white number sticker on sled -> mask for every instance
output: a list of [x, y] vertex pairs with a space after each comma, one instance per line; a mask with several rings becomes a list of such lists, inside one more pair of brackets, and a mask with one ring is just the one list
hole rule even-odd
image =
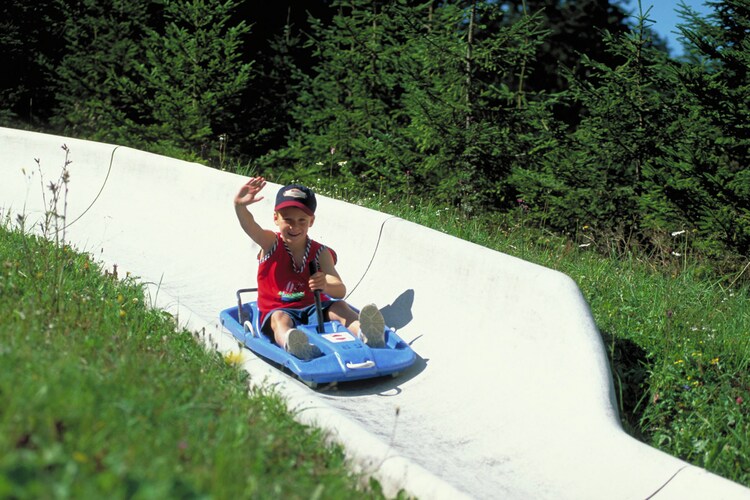
[[321, 336], [330, 342], [334, 343], [338, 343], [354, 341], [356, 339], [348, 332], [338, 332], [325, 334]]

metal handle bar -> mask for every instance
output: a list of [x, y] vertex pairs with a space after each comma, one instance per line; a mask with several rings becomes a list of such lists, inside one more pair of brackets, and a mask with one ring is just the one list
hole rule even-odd
[[246, 288], [237, 290], [236, 294], [238, 307], [238, 319], [240, 324], [244, 324], [244, 321], [242, 307], [241, 294], [251, 292], [257, 292], [259, 288]]

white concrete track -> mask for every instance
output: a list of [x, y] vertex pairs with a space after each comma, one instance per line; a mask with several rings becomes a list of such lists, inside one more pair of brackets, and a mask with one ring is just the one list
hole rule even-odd
[[[350, 289], [349, 301], [358, 307], [372, 301], [380, 306], [387, 320], [419, 355], [415, 366], [399, 378], [351, 384], [335, 389], [311, 390], [244, 350], [245, 365], [254, 382], [275, 385], [302, 421], [328, 429], [333, 437], [344, 445], [355, 466], [379, 479], [388, 495], [402, 489], [421, 498], [598, 499], [719, 499], [750, 498], [750, 490], [658, 451], [629, 437], [620, 426], [611, 378], [602, 340], [586, 303], [574, 281], [562, 274], [443, 234], [394, 217], [319, 196], [319, 210], [310, 235], [338, 251], [338, 269]], [[42, 186], [59, 177], [65, 155], [62, 144], [70, 148], [67, 240], [111, 268], [116, 263], [121, 276], [128, 271], [148, 284], [156, 305], [177, 313], [182, 324], [205, 333], [221, 351], [239, 348], [217, 322], [218, 311], [233, 305], [235, 289], [254, 285], [257, 249], [240, 229], [233, 212], [232, 197], [246, 179], [236, 175], [123, 147], [0, 128], [0, 207], [6, 215], [27, 214], [27, 227], [43, 217]], [[277, 185], [268, 185], [265, 200], [252, 208], [258, 220], [270, 228]]]

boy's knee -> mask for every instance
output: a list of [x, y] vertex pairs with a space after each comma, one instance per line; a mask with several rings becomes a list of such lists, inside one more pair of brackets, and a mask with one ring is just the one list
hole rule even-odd
[[344, 301], [336, 301], [330, 305], [327, 311], [330, 319], [334, 319], [342, 322], [344, 326], [348, 326], [352, 322], [357, 320], [358, 314]]
[[338, 301], [331, 303], [329, 307], [328, 306], [328, 311], [336, 313], [339, 313], [342, 309], [342, 305], [343, 301]]
[[328, 307], [328, 312], [340, 317], [345, 317], [349, 316], [354, 313], [353, 309], [344, 301], [335, 301]]
[[283, 311], [278, 310], [272, 312], [270, 318], [271, 323], [273, 326], [280, 325], [295, 325], [290, 315]]

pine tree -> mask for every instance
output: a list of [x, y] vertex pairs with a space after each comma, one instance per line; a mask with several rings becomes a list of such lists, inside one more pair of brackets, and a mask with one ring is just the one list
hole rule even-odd
[[397, 192], [409, 193], [416, 183], [424, 194], [471, 210], [507, 204], [504, 182], [517, 158], [544, 149], [549, 134], [544, 125], [547, 103], [527, 102], [522, 76], [511, 89], [507, 84], [532, 59], [544, 33], [534, 15], [498, 31], [495, 19], [503, 14], [494, 4], [482, 2], [427, 2], [415, 7], [404, 1], [382, 2], [343, 1], [334, 3], [337, 13], [332, 24], [314, 23], [311, 43], [318, 61], [314, 74], [305, 81], [293, 113], [299, 124], [287, 149], [265, 159], [270, 164], [296, 165], [296, 174], [325, 175], [370, 183], [379, 190], [384, 185]]
[[128, 141], [130, 132], [128, 124], [139, 118], [130, 111], [131, 100], [118, 89], [118, 82], [124, 79], [136, 79], [136, 69], [143, 61], [143, 48], [140, 44], [148, 25], [152, 0], [82, 0], [78, 2], [56, 0], [56, 6], [64, 19], [63, 25], [64, 55], [55, 71], [57, 110], [52, 120], [53, 124], [69, 135], [102, 140]]
[[302, 76], [297, 99], [290, 113], [296, 124], [290, 134], [289, 146], [265, 159], [266, 163], [295, 169], [298, 176], [301, 168], [310, 175], [365, 179], [387, 178], [396, 185], [409, 164], [392, 151], [399, 148], [393, 137], [399, 118], [398, 98], [401, 92], [397, 76], [398, 51], [402, 44], [400, 18], [393, 13], [408, 2], [381, 3], [356, 0], [333, 2], [334, 15], [330, 24], [318, 19], [311, 19], [311, 36], [305, 43], [314, 61], [311, 74]]
[[622, 35], [628, 31], [626, 12], [615, 2], [603, 2], [599, 0], [506, 0], [498, 3], [503, 4], [506, 13], [501, 22], [505, 24], [512, 24], [526, 15], [538, 14], [541, 24], [550, 31], [537, 51], [537, 55], [528, 72], [528, 88], [539, 91], [558, 92], [567, 89], [568, 82], [562, 69], [566, 69], [581, 77], [585, 77], [586, 66], [581, 63], [581, 54], [585, 54], [591, 59], [612, 66], [620, 62], [607, 50], [603, 35], [605, 30], [614, 35]]
[[750, 189], [748, 107], [750, 87], [748, 83], [749, 20], [747, 0], [729, 0], [713, 3], [717, 13], [705, 20], [693, 15], [682, 31], [691, 44], [689, 57], [680, 61], [670, 60], [650, 38], [648, 12], [640, 13], [636, 27], [626, 36], [607, 35], [606, 41], [613, 54], [624, 62], [615, 67], [583, 57], [589, 76], [583, 79], [572, 74], [570, 95], [583, 111], [581, 121], [550, 162], [539, 169], [534, 167], [518, 169], [511, 180], [534, 214], [559, 230], [574, 231], [585, 224], [604, 232], [659, 246], [658, 235], [682, 229], [699, 231], [692, 244], [716, 257], [728, 250], [742, 255], [750, 249]]
[[621, 60], [621, 65], [612, 67], [607, 63], [583, 56], [582, 63], [587, 69], [585, 74], [569, 72], [570, 97], [583, 111], [581, 121], [554, 155], [538, 170], [527, 168], [517, 170], [513, 180], [522, 197], [538, 217], [543, 217], [554, 229], [572, 232], [584, 225], [596, 227], [601, 231], [626, 236], [640, 233], [649, 228], [660, 228], [674, 216], [675, 209], [662, 195], [654, 192], [659, 171], [658, 161], [663, 150], [671, 145], [674, 117], [671, 112], [675, 102], [674, 81], [664, 70], [667, 59], [666, 54], [653, 45], [646, 13], [639, 14], [637, 25], [631, 31], [620, 35], [607, 33], [604, 40], [610, 51], [609, 60]]
[[52, 88], [53, 76], [49, 70], [60, 55], [60, 34], [58, 14], [52, 7], [53, 0], [42, 0], [35, 2], [28, 2], [21, 0], [5, 0], [0, 7], [0, 68], [3, 68], [3, 80], [0, 86], [0, 124], [15, 126], [33, 125], [38, 126], [48, 121], [54, 102]]
[[417, 30], [407, 46], [405, 53], [409, 58], [404, 64], [410, 64], [409, 78], [404, 81], [406, 114], [410, 120], [405, 131], [422, 156], [415, 166], [418, 180], [427, 179], [440, 199], [461, 206], [469, 213], [512, 205], [513, 198], [508, 191], [507, 179], [516, 164], [537, 161], [554, 142], [549, 100], [527, 89], [527, 70], [534, 62], [539, 48], [547, 34], [538, 15], [527, 15], [506, 26], [500, 26], [499, 19], [505, 14], [496, 4], [470, 1], [469, 5], [443, 4], [435, 11], [432, 22]]
[[208, 156], [207, 149], [219, 144], [219, 135], [233, 129], [234, 112], [239, 103], [239, 97], [249, 81], [250, 62], [241, 62], [241, 46], [249, 28], [244, 21], [236, 22], [232, 17], [235, 1], [205, 0], [83, 0], [75, 3], [55, 0], [64, 18], [65, 55], [56, 69], [58, 109], [52, 123], [71, 135], [120, 143], [177, 156], [196, 158]]
[[309, 32], [309, 20], [311, 16], [329, 23], [333, 13], [325, 0], [307, 0], [303, 3], [292, 0], [279, 0], [264, 4], [263, 9], [258, 9], [256, 1], [237, 5], [236, 18], [253, 24], [245, 45], [245, 59], [253, 60], [252, 78], [241, 98], [242, 105], [236, 112], [235, 129], [232, 140], [241, 150], [244, 156], [254, 159], [271, 150], [282, 148], [288, 140], [289, 130], [292, 125], [291, 110], [297, 96], [297, 88], [301, 79], [310, 72], [311, 60], [309, 56], [310, 49], [303, 46], [303, 41]]
[[[139, 112], [145, 144], [156, 144], [160, 151], [169, 154], [188, 152], [196, 157], [206, 157], [212, 145], [218, 145], [221, 135], [233, 128], [232, 123], [239, 98], [249, 82], [251, 62], [243, 62], [241, 56], [243, 38], [251, 28], [243, 21], [236, 22], [232, 15], [237, 3], [232, 0], [163, 0], [163, 26], [148, 29], [144, 43], [145, 61], [137, 67], [138, 80], [124, 81], [123, 86], [134, 97], [133, 104]], [[136, 106], [138, 99], [142, 104]]]
[[685, 23], [681, 28], [689, 54], [687, 61], [676, 68], [686, 98], [692, 105], [691, 125], [688, 143], [676, 152], [676, 162], [692, 165], [691, 181], [695, 187], [692, 191], [691, 215], [704, 236], [710, 237], [742, 255], [750, 253], [750, 2], [746, 0], [723, 0], [707, 3], [714, 10], [706, 19], [702, 18], [685, 6], [681, 10]]
[[294, 90], [303, 77], [298, 62], [303, 51], [302, 40], [297, 28], [290, 24], [286, 24], [281, 34], [271, 34], [265, 46], [256, 55], [253, 67], [252, 78], [242, 97], [242, 106], [237, 110], [234, 135], [238, 144], [244, 155], [254, 159], [270, 150], [281, 148], [286, 144], [289, 126], [292, 119], [290, 114], [296, 95]]

